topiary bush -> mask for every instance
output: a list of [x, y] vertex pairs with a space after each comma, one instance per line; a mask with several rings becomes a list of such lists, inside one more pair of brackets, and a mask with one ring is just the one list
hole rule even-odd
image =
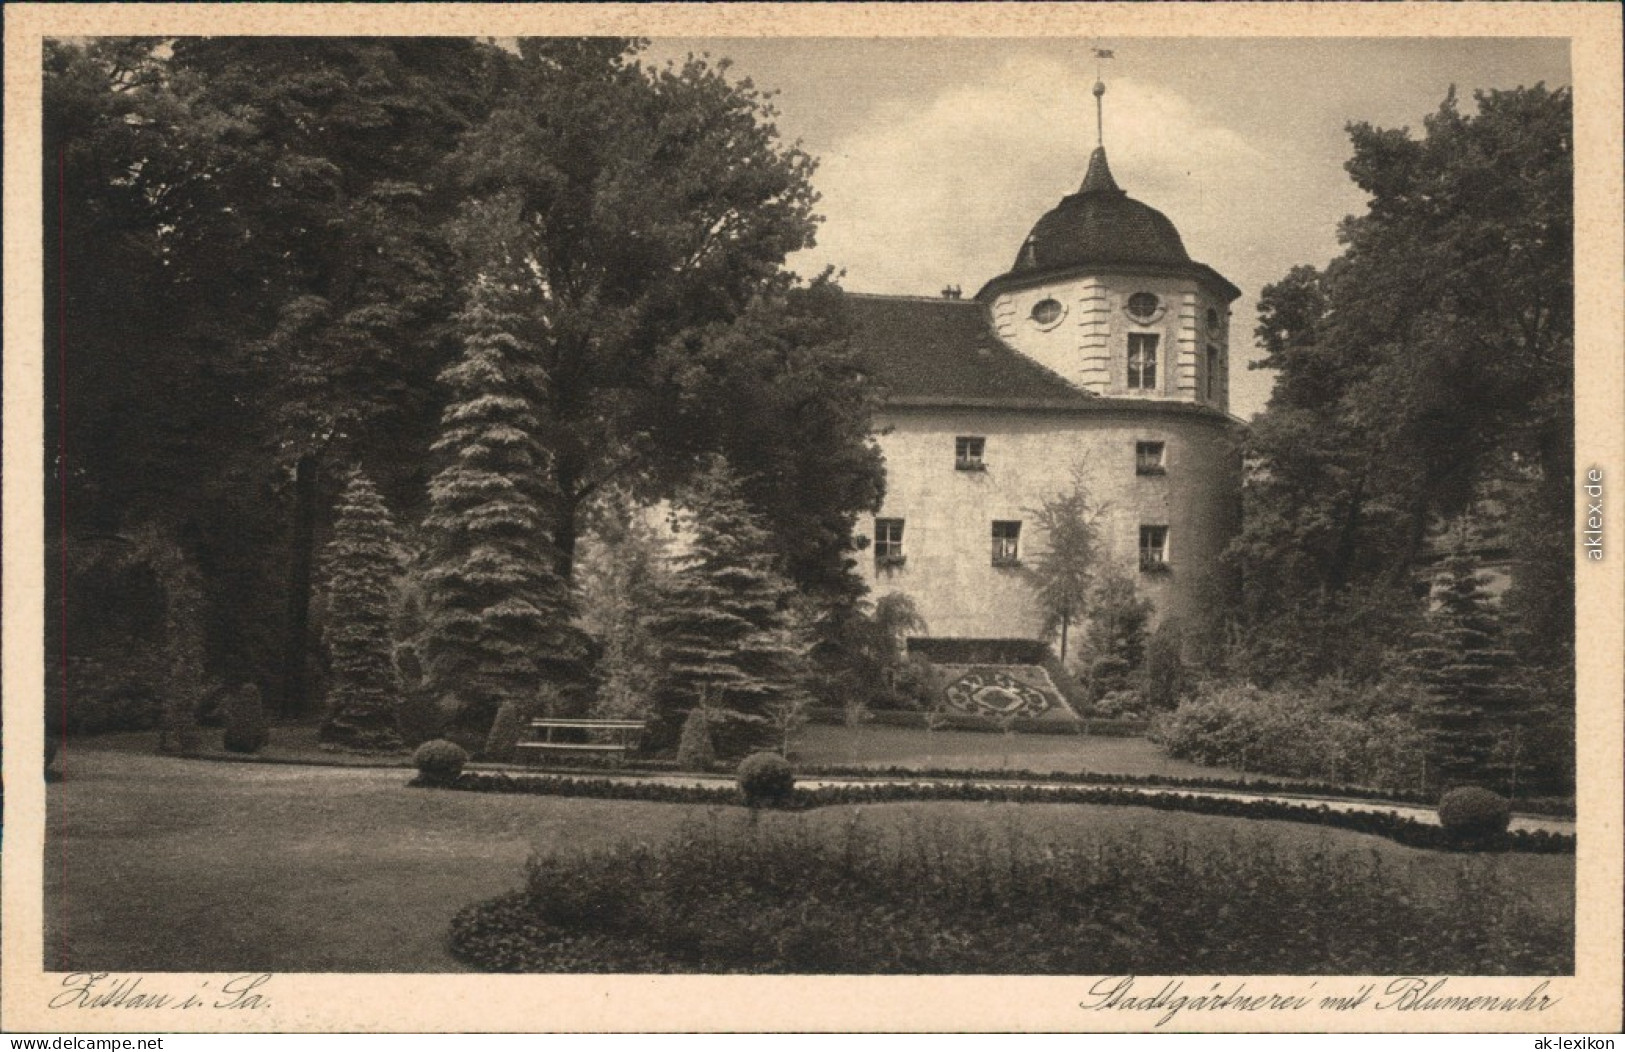
[[532, 705], [509, 699], [500, 705], [484, 746], [484, 756], [489, 760], [506, 763], [514, 760], [517, 746], [532, 715]]
[[690, 710], [682, 726], [676, 758], [678, 767], [687, 770], [709, 770], [716, 760], [715, 751], [711, 736], [709, 715], [703, 706], [697, 706]]
[[414, 754], [414, 762], [422, 781], [432, 784], [450, 784], [458, 778], [469, 758], [468, 752], [458, 744], [442, 739], [422, 743]]
[[1461, 787], [1447, 791], [1441, 798], [1438, 807], [1438, 815], [1441, 826], [1457, 841], [1463, 843], [1479, 843], [1491, 841], [1505, 833], [1509, 826], [1511, 814], [1509, 801], [1497, 793], [1480, 787]]
[[752, 807], [767, 806], [781, 806], [788, 802], [794, 787], [794, 775], [791, 767], [785, 759], [776, 753], [758, 752], [746, 757], [740, 764], [738, 770], [738, 784], [747, 805]]
[[260, 691], [256, 685], [249, 683], [242, 685], [228, 696], [225, 702], [225, 721], [222, 741], [225, 749], [233, 752], [251, 754], [261, 750], [269, 741], [269, 725], [265, 714]]

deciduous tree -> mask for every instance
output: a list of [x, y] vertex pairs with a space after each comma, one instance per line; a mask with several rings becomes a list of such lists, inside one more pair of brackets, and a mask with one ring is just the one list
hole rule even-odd
[[811, 243], [814, 227], [811, 157], [779, 140], [768, 97], [701, 58], [657, 69], [638, 63], [639, 42], [600, 38], [524, 40], [510, 90], [488, 121], [466, 138], [453, 166], [470, 197], [459, 228], [470, 265], [523, 289], [547, 386], [538, 392], [539, 439], [553, 458], [557, 483], [553, 532], [561, 574], [570, 579], [588, 506], [608, 487], [628, 483], [648, 498], [668, 498], [708, 453], [723, 451], [738, 465], [753, 504], [772, 519], [773, 544], [798, 580], [855, 595], [847, 556], [855, 515], [878, 502], [879, 459], [869, 440], [866, 387], [831, 318], [839, 297], [828, 287], [794, 295], [785, 256]]
[[[1508, 507], [1511, 536], [1572, 536], [1572, 412], [1573, 348], [1571, 100], [1569, 90], [1538, 87], [1476, 94], [1476, 113], [1466, 113], [1453, 92], [1425, 122], [1424, 135], [1355, 123], [1348, 172], [1371, 199], [1366, 214], [1346, 220], [1340, 232], [1345, 251], [1322, 272], [1299, 267], [1261, 294], [1259, 335], [1266, 367], [1280, 371], [1271, 402], [1251, 430], [1244, 532], [1232, 553], [1245, 573], [1247, 597], [1243, 615], [1259, 636], [1343, 609], [1366, 610], [1395, 596], [1414, 612], [1417, 580], [1446, 526], [1488, 499]], [[1518, 547], [1511, 603], [1532, 657], [1561, 664], [1572, 641], [1572, 556], [1565, 545], [1533, 543]], [[1392, 646], [1398, 626], [1371, 623], [1373, 643]], [[1331, 633], [1341, 639], [1362, 628], [1351, 623]]]
[[1097, 573], [1099, 538], [1096, 520], [1099, 510], [1091, 501], [1084, 483], [1085, 475], [1081, 468], [1074, 468], [1072, 489], [1055, 495], [1029, 511], [1044, 536], [1044, 547], [1022, 570], [1036, 592], [1043, 618], [1043, 630], [1046, 636], [1059, 633], [1061, 662], [1066, 660], [1069, 628], [1086, 614]]

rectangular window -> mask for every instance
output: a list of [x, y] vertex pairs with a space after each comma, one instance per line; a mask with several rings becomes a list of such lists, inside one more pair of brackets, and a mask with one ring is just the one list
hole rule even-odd
[[1016, 565], [1019, 561], [1019, 542], [1021, 525], [1020, 521], [994, 521], [992, 525], [992, 565]]
[[1210, 345], [1207, 349], [1207, 399], [1211, 402], [1216, 400], [1218, 387], [1219, 355], [1218, 348]]
[[904, 559], [903, 545], [904, 519], [876, 519], [874, 552], [877, 563], [885, 565], [901, 565]]
[[1167, 555], [1168, 527], [1159, 525], [1149, 526], [1142, 525], [1140, 529], [1139, 551], [1140, 559], [1140, 568], [1142, 572], [1157, 572], [1168, 568]]
[[1136, 445], [1136, 459], [1137, 475], [1161, 475], [1165, 473], [1164, 457], [1165, 443], [1158, 441], [1138, 441]]
[[985, 439], [981, 437], [957, 437], [955, 441], [955, 466], [957, 470], [972, 471], [984, 470], [983, 458], [985, 443]]
[[1128, 381], [1127, 385], [1130, 389], [1155, 390], [1157, 386], [1157, 354], [1159, 337], [1155, 334], [1131, 333], [1128, 337]]

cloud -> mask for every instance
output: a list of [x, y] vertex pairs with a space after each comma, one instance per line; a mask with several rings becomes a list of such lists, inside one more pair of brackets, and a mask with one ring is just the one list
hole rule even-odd
[[[1015, 58], [958, 82], [933, 96], [880, 106], [866, 126], [826, 147], [815, 180], [825, 218], [817, 247], [792, 258], [791, 265], [807, 275], [830, 265], [846, 269], [845, 287], [852, 291], [931, 296], [952, 283], [968, 294], [1009, 268], [1033, 223], [1080, 184], [1096, 139], [1092, 83], [1061, 63], [1045, 58]], [[1283, 143], [1251, 139], [1173, 88], [1128, 77], [1112, 77], [1105, 100], [1105, 140], [1115, 179], [1130, 195], [1163, 212], [1175, 223], [1192, 257], [1215, 268], [1243, 289], [1232, 324], [1235, 363], [1232, 410], [1245, 417], [1262, 408], [1274, 378], [1241, 367], [1257, 354], [1251, 344], [1258, 292], [1300, 262], [1323, 266], [1336, 253], [1335, 226], [1339, 216], [1363, 210], [1362, 199], [1335, 163], [1307, 163]]]
[[[933, 294], [945, 283], [962, 284], [968, 291], [1008, 268], [1032, 223], [1080, 184], [1095, 138], [1092, 87], [1065, 66], [1050, 60], [1012, 60], [914, 105], [884, 108], [865, 129], [838, 142], [825, 156], [815, 183], [823, 195], [820, 211], [827, 216], [817, 247], [792, 261], [806, 273], [828, 263], [848, 269], [847, 287], [858, 291]], [[1126, 78], [1111, 80], [1106, 100], [1106, 142], [1116, 178], [1134, 196], [1170, 215], [1198, 257], [1223, 245], [1236, 221], [1236, 201], [1256, 198], [1252, 184], [1268, 166], [1266, 155], [1235, 132], [1203, 118], [1190, 101], [1163, 88]]]

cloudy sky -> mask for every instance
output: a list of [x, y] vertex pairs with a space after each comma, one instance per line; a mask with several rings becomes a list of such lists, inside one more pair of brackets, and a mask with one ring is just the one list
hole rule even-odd
[[[657, 39], [645, 56], [656, 63], [699, 52], [733, 60], [735, 74], [777, 92], [780, 133], [821, 160], [814, 184], [822, 194], [819, 245], [791, 260], [804, 275], [831, 264], [846, 271], [845, 287], [853, 291], [935, 295], [944, 285], [960, 284], [968, 295], [1009, 266], [1032, 223], [1080, 184], [1095, 139], [1093, 47], [1111, 48], [1116, 58], [1105, 62], [1105, 144], [1117, 181], [1130, 195], [1166, 213], [1178, 228], [1192, 257], [1219, 270], [1245, 292], [1236, 306], [1234, 356], [1251, 358], [1257, 292], [1300, 262], [1321, 266], [1337, 254], [1336, 224], [1366, 203], [1341, 167], [1350, 153], [1344, 125], [1352, 121], [1417, 129], [1454, 83], [1470, 107], [1472, 90], [1570, 82], [1567, 41], [1552, 39], [881, 39]], [[1244, 418], [1263, 408], [1271, 380], [1269, 372], [1237, 369], [1232, 410]]]

